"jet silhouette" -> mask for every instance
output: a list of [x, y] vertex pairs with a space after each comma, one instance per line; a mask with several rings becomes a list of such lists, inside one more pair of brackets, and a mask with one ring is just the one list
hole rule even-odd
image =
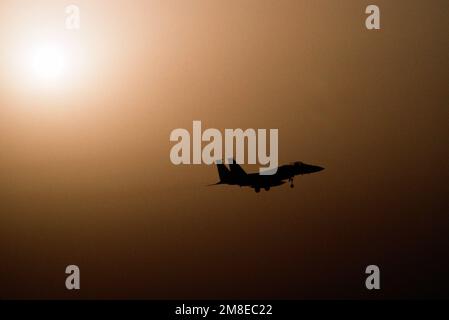
[[220, 180], [220, 181], [212, 185], [219, 185], [223, 184], [232, 185], [237, 185], [241, 187], [246, 186], [254, 189], [256, 193], [259, 193], [262, 188], [269, 192], [271, 187], [279, 186], [286, 183], [288, 181], [292, 189], [294, 186], [293, 181], [295, 176], [314, 173], [324, 170], [324, 167], [306, 164], [302, 162], [295, 162], [291, 164], [280, 166], [275, 174], [271, 175], [261, 175], [258, 173], [246, 173], [241, 166], [236, 163], [233, 159], [231, 164], [229, 164], [229, 169], [222, 163], [216, 163]]

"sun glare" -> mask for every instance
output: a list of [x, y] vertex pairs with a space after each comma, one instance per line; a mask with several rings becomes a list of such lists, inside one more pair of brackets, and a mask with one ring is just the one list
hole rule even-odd
[[33, 76], [38, 80], [43, 81], [53, 81], [60, 80], [64, 73], [66, 66], [67, 61], [63, 50], [59, 47], [55, 45], [44, 45], [32, 49], [30, 59], [30, 64], [29, 66]]

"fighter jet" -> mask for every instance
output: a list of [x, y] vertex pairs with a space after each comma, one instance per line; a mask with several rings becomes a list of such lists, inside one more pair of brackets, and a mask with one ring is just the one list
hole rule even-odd
[[220, 180], [220, 181], [213, 185], [227, 184], [228, 185], [237, 185], [241, 187], [249, 187], [254, 189], [256, 193], [259, 193], [262, 188], [269, 192], [271, 187], [279, 186], [289, 182], [291, 188], [295, 187], [293, 181], [296, 175], [301, 175], [315, 173], [324, 170], [324, 168], [319, 166], [306, 164], [302, 162], [295, 162], [291, 164], [280, 166], [275, 174], [271, 175], [261, 175], [258, 173], [246, 173], [241, 166], [236, 163], [233, 159], [229, 166], [229, 170], [223, 163], [216, 163]]

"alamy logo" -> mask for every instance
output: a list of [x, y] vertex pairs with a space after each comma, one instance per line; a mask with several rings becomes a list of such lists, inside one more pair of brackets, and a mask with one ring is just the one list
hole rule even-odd
[[[193, 121], [192, 136], [188, 130], [180, 128], [172, 131], [170, 137], [170, 142], [177, 142], [172, 148], [170, 152], [170, 158], [172, 163], [176, 165], [187, 164], [205, 164], [210, 165], [216, 162], [220, 162], [224, 156], [226, 165], [235, 157], [237, 164], [260, 164], [264, 166], [259, 170], [261, 175], [272, 175], [276, 173], [278, 165], [278, 129], [269, 129], [269, 148], [267, 145], [267, 129], [224, 129], [224, 142], [223, 136], [220, 130], [212, 128], [207, 129], [202, 132], [202, 125], [201, 121]], [[245, 141], [247, 146], [247, 160], [245, 163]], [[205, 141], [207, 144], [202, 148]]]
[[374, 5], [370, 5], [366, 8], [365, 13], [370, 15], [366, 18], [365, 24], [367, 29], [370, 30], [379, 30], [380, 28], [380, 10], [378, 6]]
[[366, 267], [365, 273], [370, 275], [366, 278], [365, 283], [365, 285], [368, 290], [372, 290], [374, 289], [379, 290], [380, 288], [380, 270], [378, 266], [376, 265], [370, 265]]
[[78, 266], [74, 265], [70, 265], [66, 267], [65, 273], [69, 275], [66, 279], [65, 284], [67, 289], [70, 290], [79, 290], [80, 288], [80, 270]]
[[70, 5], [66, 7], [65, 11], [67, 15], [66, 20], [66, 29], [69, 30], [79, 30], [80, 28], [80, 8], [76, 5]]

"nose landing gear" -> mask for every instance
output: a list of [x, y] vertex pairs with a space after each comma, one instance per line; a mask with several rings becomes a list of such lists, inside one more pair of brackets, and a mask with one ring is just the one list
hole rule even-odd
[[294, 188], [293, 178], [289, 178], [289, 180], [288, 180], [290, 184], [290, 187], [293, 188]]

